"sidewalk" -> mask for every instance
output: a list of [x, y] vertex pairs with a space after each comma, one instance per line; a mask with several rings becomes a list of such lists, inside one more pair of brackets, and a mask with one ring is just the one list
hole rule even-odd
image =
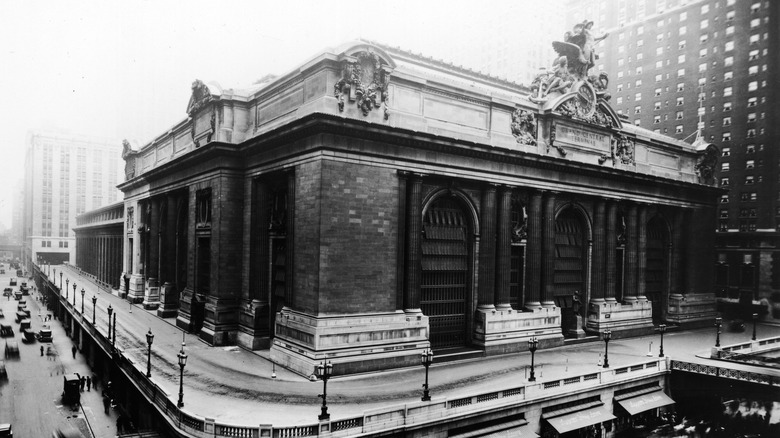
[[[240, 425], [274, 424], [280, 426], [311, 424], [320, 412], [322, 381], [313, 381], [271, 364], [268, 350], [252, 352], [236, 347], [213, 347], [176, 327], [174, 319], [159, 319], [156, 314], [101, 290], [77, 274], [74, 268], [58, 266], [72, 282], [78, 283], [77, 311], [81, 309], [81, 287], [85, 287], [85, 317], [92, 317], [92, 295], [97, 296], [96, 323], [100, 330], [108, 324], [106, 309], [110, 303], [117, 316], [116, 346], [145, 374], [147, 361], [146, 331], [151, 330], [154, 335], [151, 359], [153, 381], [165, 391], [174, 403], [178, 400], [179, 368], [176, 355], [182, 347], [183, 338], [188, 359], [184, 371], [183, 410], [191, 414], [215, 419], [219, 422]], [[410, 368], [334, 378], [328, 381], [328, 406], [333, 420], [357, 416], [370, 409], [419, 401], [424, 377], [424, 367]], [[523, 385], [527, 380], [530, 352], [501, 356], [437, 364], [435, 360], [430, 370], [431, 397], [454, 397]], [[537, 380], [554, 379], [600, 370], [604, 346], [604, 341], [586, 343], [536, 351], [535, 358]], [[664, 354], [673, 359], [697, 363], [719, 363], [706, 358], [715, 342], [715, 327], [683, 332], [667, 332], [664, 337]], [[609, 365], [615, 368], [645, 360], [652, 342], [652, 355], [658, 357], [660, 335], [646, 337], [614, 340], [609, 343]], [[721, 345], [748, 341], [751, 335], [752, 323], [744, 333], [722, 332]], [[758, 338], [780, 336], [780, 325], [758, 324]], [[754, 369], [746, 365], [728, 364], [733, 368]], [[762, 372], [780, 374], [779, 370], [761, 368]]]

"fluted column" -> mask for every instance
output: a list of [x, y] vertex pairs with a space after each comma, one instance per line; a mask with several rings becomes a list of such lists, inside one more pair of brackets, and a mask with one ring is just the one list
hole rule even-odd
[[528, 297], [526, 302], [525, 307], [531, 310], [541, 307], [541, 302], [542, 246], [542, 192], [536, 191], [531, 194], [528, 216], [528, 223], [526, 272], [527, 290]]
[[[287, 173], [287, 186], [286, 237], [285, 254], [286, 258], [285, 267], [285, 278], [290, 279], [294, 278], [294, 250], [295, 246], [294, 241], [295, 233], [295, 204], [296, 184], [295, 171], [290, 169]], [[285, 281], [285, 306], [294, 307], [294, 281]]]
[[149, 240], [149, 257], [147, 271], [148, 286], [156, 288], [159, 277], [160, 247], [159, 241], [160, 235], [160, 197], [151, 198], [151, 208], [148, 238]]
[[605, 237], [606, 233], [605, 212], [605, 202], [602, 198], [595, 202], [594, 215], [593, 240], [591, 291], [591, 300], [600, 302], [604, 301], [605, 295], [605, 282], [606, 244]]
[[670, 271], [670, 294], [675, 295], [682, 294], [683, 287], [682, 282], [683, 265], [682, 256], [682, 251], [684, 247], [683, 239], [684, 213], [684, 209], [677, 209], [674, 214], [673, 220], [671, 242]]
[[640, 204], [638, 211], [638, 220], [637, 229], [638, 239], [637, 282], [637, 296], [639, 300], [646, 301], [646, 279], [647, 257], [647, 210], [648, 206], [645, 204]]
[[604, 297], [607, 302], [616, 302], [616, 288], [617, 284], [616, 269], [617, 225], [617, 204], [614, 200], [610, 200], [607, 207], [606, 220], [605, 243], [605, 265], [606, 270], [605, 283], [605, 292]]
[[635, 301], [637, 296], [638, 247], [639, 241], [638, 237], [637, 220], [637, 205], [632, 203], [628, 208], [626, 229], [626, 256], [624, 290], [624, 301]]
[[422, 175], [416, 174], [409, 175], [408, 186], [409, 193], [407, 205], [407, 216], [406, 220], [407, 226], [407, 253], [406, 262], [407, 278], [405, 287], [404, 304], [404, 311], [408, 313], [421, 313], [420, 304], [421, 256], [422, 212]]
[[494, 303], [495, 289], [495, 250], [496, 228], [496, 185], [490, 184], [482, 191], [482, 202], [481, 215], [479, 260], [478, 293], [478, 309], [486, 311], [495, 309]]
[[507, 186], [503, 186], [499, 194], [497, 238], [496, 241], [496, 291], [495, 302], [497, 311], [511, 310], [510, 299], [511, 263], [511, 206], [512, 188]]
[[261, 301], [267, 301], [269, 296], [268, 288], [270, 283], [269, 261], [270, 253], [269, 234], [268, 230], [270, 213], [269, 209], [271, 192], [267, 182], [260, 180], [255, 184], [255, 226], [252, 232], [255, 237], [255, 246], [252, 250], [250, 260], [252, 276], [252, 284], [250, 288], [250, 299], [257, 299]]
[[553, 307], [555, 304], [553, 300], [554, 292], [554, 273], [555, 251], [555, 214], [556, 192], [548, 192], [544, 198], [543, 216], [542, 239], [543, 243], [542, 252], [542, 263], [543, 267], [542, 282], [542, 307]]
[[176, 258], [176, 241], [177, 197], [171, 193], [166, 196], [166, 215], [162, 242], [163, 250], [160, 252], [164, 255], [160, 265], [160, 281], [167, 285], [168, 288], [174, 288], [175, 284]]
[[[696, 216], [692, 210], [688, 210], [686, 216], [687, 227], [685, 241], [686, 239], [686, 258], [685, 262], [686, 268], [686, 282], [684, 294], [697, 292], [697, 278], [700, 273], [697, 270], [697, 262], [701, 256], [699, 253], [699, 246], [697, 228], [704, 225], [695, 222]], [[707, 263], [713, 263], [709, 259]]]

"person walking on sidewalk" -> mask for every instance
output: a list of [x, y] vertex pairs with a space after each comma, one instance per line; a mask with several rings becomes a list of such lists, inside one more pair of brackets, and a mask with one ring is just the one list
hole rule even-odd
[[104, 390], [102, 397], [104, 409], [105, 414], [109, 414], [110, 400], [108, 396]]
[[42, 344], [40, 347], [40, 352], [41, 358], [44, 354], [44, 347]]
[[74, 344], [71, 349], [73, 358], [74, 360], [76, 356], [77, 348], [75, 344]]
[[83, 392], [85, 386], [86, 380], [84, 376], [80, 376], [79, 381], [80, 392]]
[[92, 382], [93, 386], [96, 390], [97, 392], [98, 386], [98, 379], [97, 374], [93, 374], [92, 377]]
[[92, 386], [92, 381], [90, 376], [88, 376], [87, 375], [86, 380], [87, 391], [90, 392], [91, 384]]

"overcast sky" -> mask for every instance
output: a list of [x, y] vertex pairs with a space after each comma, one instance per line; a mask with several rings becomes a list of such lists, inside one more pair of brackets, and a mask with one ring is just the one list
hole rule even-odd
[[[458, 0], [330, 1], [173, 1], [165, 0], [143, 1], [20, 1], [0, 0], [0, 82], [3, 86], [3, 103], [0, 109], [0, 223], [11, 227], [12, 185], [23, 176], [25, 137], [29, 129], [48, 128], [64, 129], [72, 133], [116, 139], [119, 144], [125, 137], [141, 145], [185, 117], [192, 80], [215, 81], [225, 88], [242, 88], [268, 73], [283, 74], [324, 48], [362, 37], [437, 57], [461, 30], [475, 7], [495, 6], [498, 1], [482, 2]], [[513, 0], [534, 8], [547, 3], [534, 0]]]

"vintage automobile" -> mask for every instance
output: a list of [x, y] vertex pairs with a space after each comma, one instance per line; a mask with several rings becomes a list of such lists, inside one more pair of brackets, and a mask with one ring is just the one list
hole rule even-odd
[[21, 292], [19, 291], [15, 291], [13, 292], [14, 296], [14, 299], [17, 300], [22, 300], [23, 296]]
[[20, 330], [30, 329], [31, 327], [31, 320], [27, 318], [25, 318], [19, 322], [20, 326]]
[[0, 360], [0, 380], [8, 380], [8, 376], [6, 366], [4, 361]]
[[10, 337], [14, 336], [14, 332], [12, 326], [10, 325], [0, 324], [0, 337]]
[[4, 314], [2, 309], [0, 309], [0, 318], [4, 318]]
[[21, 321], [27, 318], [27, 314], [24, 312], [20, 310], [16, 312], [16, 315], [15, 322], [20, 323], [21, 323]]
[[18, 358], [19, 356], [19, 350], [18, 343], [14, 341], [7, 341], [5, 347], [5, 358], [9, 358], [14, 357]]
[[23, 339], [23, 342], [30, 343], [35, 342], [36, 340], [36, 335], [31, 329], [27, 328], [21, 330]]
[[5, 287], [3, 292], [3, 296], [9, 297], [13, 295], [13, 289], [9, 287]]
[[36, 336], [39, 342], [52, 342], [53, 338], [51, 329], [46, 326], [42, 327], [36, 335]]
[[67, 374], [63, 376], [64, 380], [62, 398], [62, 402], [66, 404], [77, 404], [80, 400], [80, 392], [79, 387], [80, 383], [80, 379], [78, 374], [73, 373], [71, 374]]
[[15, 278], [10, 278], [9, 282], [9, 286], [16, 286], [17, 284], [17, 279]]
[[9, 423], [2, 423], [4, 424], [0, 424], [0, 438], [13, 437], [12, 425]]

